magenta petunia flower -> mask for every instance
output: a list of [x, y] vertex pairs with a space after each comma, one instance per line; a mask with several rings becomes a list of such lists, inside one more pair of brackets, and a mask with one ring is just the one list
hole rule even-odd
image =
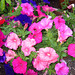
[[7, 50], [9, 51], [5, 54], [6, 56], [6, 62], [10, 61], [12, 59], [16, 56], [18, 55], [13, 51], [11, 50]]
[[54, 21], [55, 25], [55, 28], [58, 29], [62, 26], [63, 26], [64, 23], [65, 25], [65, 20], [61, 17], [63, 16], [59, 16], [55, 17], [53, 21]]
[[17, 50], [17, 49], [21, 42], [19, 38], [16, 33], [12, 32], [8, 35], [5, 45], [5, 46], [9, 48], [10, 49], [12, 49]]
[[36, 43], [36, 44], [42, 42], [42, 32], [40, 32], [35, 34], [31, 33], [27, 36], [32, 39], [32, 38], [35, 39]]
[[68, 55], [75, 57], [75, 44], [69, 44], [68, 49], [67, 53], [68, 51]]
[[41, 29], [51, 29], [53, 24], [53, 20], [50, 19], [52, 18], [44, 18], [40, 21], [39, 26]]
[[33, 11], [34, 11], [32, 6], [28, 3], [22, 3], [21, 5], [22, 9], [21, 13], [24, 15], [25, 14], [29, 16], [32, 16], [33, 15]]
[[0, 56], [3, 56], [3, 50], [4, 49], [0, 48]]
[[56, 74], [59, 75], [68, 75], [69, 69], [65, 63], [63, 62], [61, 63], [57, 63], [55, 66]]
[[30, 69], [26, 72], [28, 73], [23, 75], [38, 75], [38, 73], [31, 69]]
[[12, 61], [13, 69], [15, 73], [23, 74], [26, 73], [27, 66], [27, 62], [22, 60], [19, 56], [18, 58], [17, 58]]
[[59, 60], [56, 59], [59, 57], [58, 55], [53, 48], [47, 47], [45, 48], [40, 48], [39, 50], [39, 54], [38, 55], [42, 61], [44, 61], [50, 63], [54, 63]]
[[5, 42], [3, 41], [5, 38], [5, 36], [1, 30], [0, 31], [0, 47], [2, 47], [3, 46]]
[[42, 29], [39, 27], [39, 23], [35, 23], [35, 22], [29, 27], [29, 31], [31, 31], [31, 33], [35, 34], [41, 32]]
[[67, 38], [73, 35], [71, 34], [73, 33], [72, 30], [66, 25], [64, 24], [59, 28], [58, 33], [58, 37], [57, 41], [60, 41], [61, 43], [66, 41]]

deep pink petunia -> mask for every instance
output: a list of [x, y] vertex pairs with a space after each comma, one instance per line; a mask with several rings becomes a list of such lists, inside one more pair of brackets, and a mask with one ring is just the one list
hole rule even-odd
[[35, 34], [41, 32], [42, 29], [39, 27], [39, 23], [35, 23], [35, 22], [29, 27], [29, 31], [31, 31], [31, 33]]
[[5, 36], [1, 30], [0, 31], [0, 47], [2, 47], [3, 46], [5, 42], [3, 42], [3, 39], [5, 39]]
[[27, 36], [32, 39], [32, 38], [35, 39], [36, 43], [36, 44], [42, 42], [42, 32], [40, 32], [35, 34], [31, 33]]
[[28, 3], [22, 3], [21, 5], [22, 9], [21, 13], [24, 14], [29, 15], [27, 16], [32, 16], [33, 12], [34, 11], [32, 6]]
[[38, 75], [38, 73], [31, 69], [30, 69], [26, 72], [28, 73], [23, 75]]
[[65, 20], [61, 17], [63, 16], [59, 16], [55, 17], [53, 21], [54, 21], [55, 25], [55, 28], [58, 29], [62, 26], [63, 26], [64, 23], [65, 25]]
[[22, 60], [19, 56], [18, 58], [14, 59], [12, 62], [14, 72], [17, 73], [23, 74], [26, 73], [27, 66], [27, 62]]
[[16, 33], [12, 32], [8, 35], [5, 45], [5, 46], [9, 48], [10, 49], [12, 49], [17, 50], [18, 47], [21, 43], [20, 39], [17, 35]]
[[75, 57], [75, 44], [69, 44], [68, 49], [67, 53], [68, 51], [68, 55]]
[[59, 75], [68, 75], [69, 69], [65, 63], [63, 62], [61, 63], [57, 63], [55, 66], [56, 74]]

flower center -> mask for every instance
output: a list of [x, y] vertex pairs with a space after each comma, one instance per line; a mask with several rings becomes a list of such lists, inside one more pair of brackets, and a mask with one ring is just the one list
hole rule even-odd
[[48, 56], [50, 56], [50, 53], [47, 53]]
[[25, 50], [28, 51], [28, 49]]
[[14, 41], [16, 41], [15, 38]]

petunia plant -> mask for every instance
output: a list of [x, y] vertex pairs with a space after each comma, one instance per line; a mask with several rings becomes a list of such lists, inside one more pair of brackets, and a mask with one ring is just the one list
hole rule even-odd
[[[5, 14], [0, 17], [0, 25], [1, 23], [0, 30], [1, 28], [0, 33], [0, 62], [3, 63], [4, 61], [5, 65], [5, 71], [8, 71], [6, 69], [7, 67], [11, 68], [12, 67], [14, 72], [17, 74], [30, 75], [38, 75], [38, 72], [41, 71], [45, 72], [44, 75], [46, 75], [48, 71], [49, 75], [53, 74], [62, 75], [68, 75], [69, 69], [66, 62], [65, 63], [64, 57], [71, 56], [74, 61], [75, 57], [75, 32], [74, 25], [75, 17], [72, 17], [72, 15], [75, 16], [74, 11], [75, 13], [75, 8], [73, 7], [72, 6], [73, 12], [69, 12], [70, 11], [65, 10], [65, 13], [62, 14], [57, 16], [58, 15], [54, 13], [60, 10], [57, 9], [52, 7], [44, 4], [46, 3], [40, 3], [43, 5], [38, 4], [37, 6], [36, 3], [36, 2], [32, 0], [18, 0], [16, 4], [16, 7], [13, 7], [14, 11], [12, 13], [12, 10], [8, 12], [7, 16], [6, 14]], [[44, 2], [49, 3], [49, 1], [47, 0], [43, 0]], [[4, 17], [4, 21], [2, 21], [3, 19]], [[9, 67], [9, 63], [10, 65], [11, 67]], [[13, 72], [12, 75], [14, 74]], [[69, 15], [67, 14], [69, 13]], [[9, 72], [5, 72], [7, 73]]]

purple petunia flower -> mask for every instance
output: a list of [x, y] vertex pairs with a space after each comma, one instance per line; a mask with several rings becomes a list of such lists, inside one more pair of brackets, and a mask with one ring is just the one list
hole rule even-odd
[[51, 3], [47, 0], [43, 0], [43, 2], [47, 3]]
[[5, 52], [3, 52], [3, 56], [0, 56], [0, 63], [3, 63], [5, 60], [6, 59]]

